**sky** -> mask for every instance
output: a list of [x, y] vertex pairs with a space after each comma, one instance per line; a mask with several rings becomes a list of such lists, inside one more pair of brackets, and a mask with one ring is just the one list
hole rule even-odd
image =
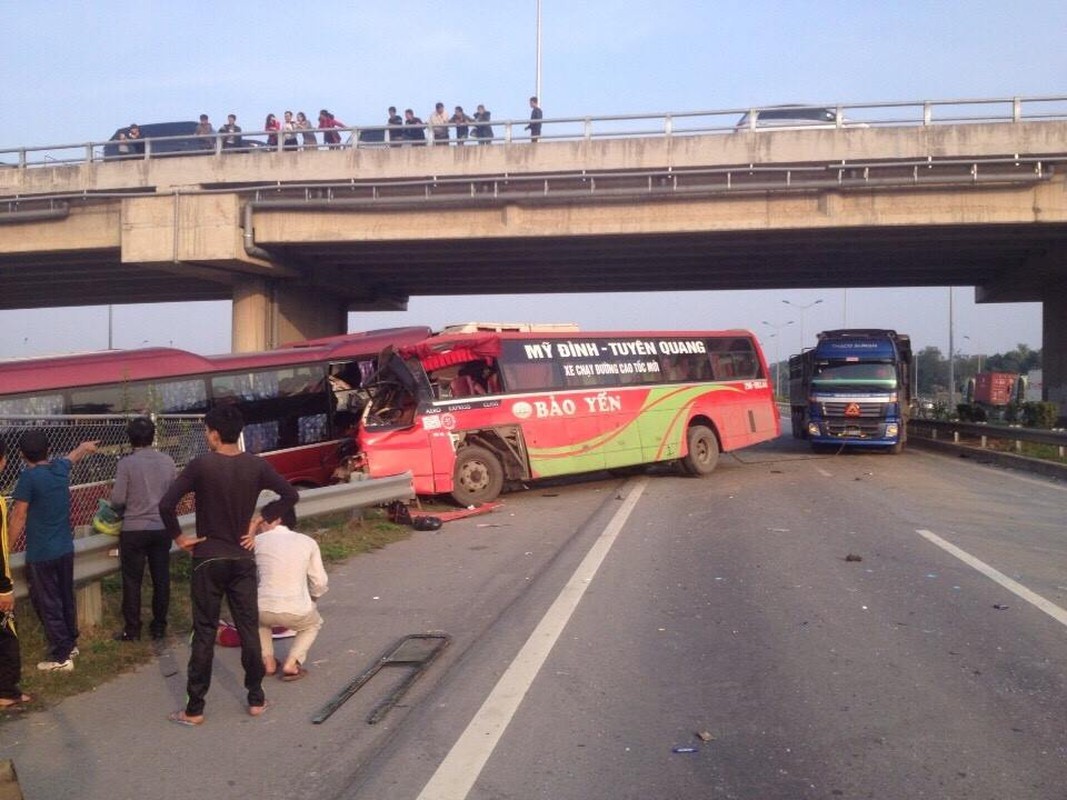
[[[14, 3], [5, 8], [0, 57], [5, 106], [0, 148], [101, 141], [128, 124], [190, 119], [207, 112], [216, 124], [232, 111], [246, 130], [259, 130], [267, 112], [329, 110], [349, 126], [384, 122], [387, 106], [412, 107], [425, 120], [438, 100], [470, 109], [483, 102], [497, 120], [525, 118], [539, 80], [545, 118], [726, 109], [783, 103], [844, 104], [1066, 94], [1067, 52], [1053, 37], [1067, 29], [1067, 4], [1059, 0], [1018, 0], [1007, 10], [1000, 0], [864, 2], [722, 2], [667, 0], [645, 5], [621, 0], [541, 0], [541, 70], [537, 70], [537, 0], [282, 3], [268, 0], [253, 3], [54, 0], [48, 4]], [[812, 344], [816, 331], [837, 327], [886, 327], [910, 334], [915, 348], [933, 346], [949, 352], [949, 288], [926, 289], [841, 289], [412, 299], [406, 312], [349, 314], [349, 331], [409, 324], [440, 325], [471, 320], [576, 322], [584, 329], [748, 328], [758, 333], [770, 361]], [[0, 358], [119, 347], [169, 345], [203, 353], [226, 352], [230, 346], [230, 303], [215, 302], [35, 310], [0, 312]], [[974, 287], [952, 289], [954, 348], [967, 355], [1041, 346], [1041, 304], [974, 304]]]

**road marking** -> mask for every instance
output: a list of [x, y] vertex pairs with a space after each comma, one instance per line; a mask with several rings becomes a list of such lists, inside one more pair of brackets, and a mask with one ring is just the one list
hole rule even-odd
[[608, 553], [648, 483], [648, 478], [638, 478], [619, 508], [474, 717], [419, 795], [417, 800], [462, 800], [466, 798], [521, 703], [525, 695]]
[[916, 532], [931, 542], [991, 579], [1001, 586], [1052, 617], [1067, 627], [1067, 611], [1017, 582], [980, 560], [928, 530], [918, 529]]

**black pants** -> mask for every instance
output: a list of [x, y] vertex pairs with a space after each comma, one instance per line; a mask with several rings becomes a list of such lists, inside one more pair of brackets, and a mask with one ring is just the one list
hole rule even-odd
[[31, 603], [42, 624], [49, 647], [49, 659], [60, 662], [67, 660], [77, 643], [78, 632], [73, 580], [74, 552], [55, 559], [25, 564], [25, 571]]
[[16, 700], [21, 700], [22, 692], [19, 686], [21, 678], [21, 659], [19, 641], [17, 636], [13, 612], [7, 613], [0, 612], [0, 698]]
[[193, 559], [191, 590], [193, 629], [190, 660], [188, 666], [186, 715], [198, 716], [203, 713], [206, 695], [211, 683], [212, 668], [222, 597], [226, 598], [241, 641], [241, 661], [244, 672], [248, 706], [262, 706], [265, 702], [262, 680], [265, 672], [258, 634], [258, 600], [256, 563], [251, 557], [238, 559]]
[[120, 535], [120, 561], [122, 580], [122, 610], [124, 621], [124, 633], [131, 638], [139, 638], [141, 634], [141, 591], [146, 560], [153, 587], [150, 631], [153, 637], [161, 637], [166, 631], [170, 592], [169, 556], [172, 540], [165, 530], [122, 531]]

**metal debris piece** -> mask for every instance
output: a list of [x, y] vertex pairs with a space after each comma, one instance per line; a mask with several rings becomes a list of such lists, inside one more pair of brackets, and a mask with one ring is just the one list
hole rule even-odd
[[415, 682], [450, 642], [450, 635], [443, 633], [428, 634], [414, 634], [404, 637], [382, 655], [373, 665], [352, 681], [312, 717], [312, 724], [320, 724], [326, 720], [384, 667], [391, 666], [402, 666], [411, 668], [411, 672], [392, 692], [373, 709], [367, 720], [370, 725], [376, 724], [395, 706]]

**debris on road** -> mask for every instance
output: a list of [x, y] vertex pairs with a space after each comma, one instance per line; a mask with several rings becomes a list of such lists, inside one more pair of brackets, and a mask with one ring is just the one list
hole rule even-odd
[[847, 562], [861, 562], [863, 559], [861, 555], [856, 554], [852, 553], [848, 553], [844, 559]]

